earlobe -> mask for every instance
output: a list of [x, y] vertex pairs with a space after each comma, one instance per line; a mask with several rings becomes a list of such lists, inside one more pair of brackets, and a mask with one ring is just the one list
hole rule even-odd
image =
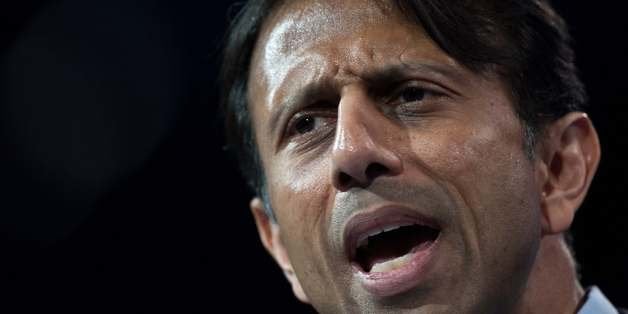
[[295, 296], [301, 301], [305, 303], [310, 303], [295, 273], [282, 240], [281, 239], [280, 228], [278, 224], [271, 221], [264, 210], [263, 204], [262, 200], [256, 197], [250, 203], [250, 208], [255, 220], [255, 221], [262, 244], [275, 260], [282, 270], [292, 287]]
[[544, 234], [557, 234], [568, 230], [574, 218], [575, 212], [584, 200], [600, 159], [600, 147], [596, 131], [587, 115], [580, 112], [575, 112], [566, 115], [552, 123], [546, 131], [546, 136], [543, 143], [543, 152], [540, 163], [537, 167], [537, 178], [541, 186], [541, 205], [543, 221], [542, 226]]

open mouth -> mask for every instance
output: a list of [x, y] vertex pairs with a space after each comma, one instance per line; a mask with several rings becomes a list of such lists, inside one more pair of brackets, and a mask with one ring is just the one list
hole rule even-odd
[[345, 250], [353, 270], [354, 277], [366, 291], [377, 297], [386, 297], [402, 293], [419, 285], [427, 279], [441, 254], [439, 248], [440, 238], [443, 232], [441, 225], [436, 220], [409, 208], [393, 206], [387, 206], [361, 212], [351, 217], [345, 226], [344, 231]]
[[353, 256], [353, 261], [365, 272], [384, 272], [391, 271], [406, 265], [409, 261], [412, 254], [428, 247], [436, 241], [440, 232], [438, 229], [429, 226], [416, 224], [392, 226], [371, 235], [364, 235], [358, 243], [357, 247]]

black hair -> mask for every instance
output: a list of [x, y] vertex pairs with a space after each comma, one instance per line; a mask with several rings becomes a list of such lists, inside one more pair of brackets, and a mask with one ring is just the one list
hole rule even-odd
[[[581, 110], [586, 101], [586, 92], [577, 74], [570, 37], [564, 21], [553, 9], [547, 0], [394, 0], [403, 14], [423, 28], [443, 51], [469, 69], [477, 73], [493, 71], [505, 81], [511, 89], [515, 112], [523, 123], [525, 148], [529, 157], [533, 158], [535, 141], [547, 123], [553, 121], [570, 112]], [[236, 154], [243, 174], [248, 184], [264, 201], [267, 208], [269, 203], [264, 184], [265, 177], [260, 162], [247, 104], [247, 85], [253, 51], [262, 26], [265, 20], [282, 1], [278, 0], [252, 0], [245, 4], [230, 25], [224, 51], [221, 75], [222, 98], [221, 107], [225, 117], [225, 127], [229, 148]], [[272, 218], [272, 211], [268, 207], [267, 212]]]

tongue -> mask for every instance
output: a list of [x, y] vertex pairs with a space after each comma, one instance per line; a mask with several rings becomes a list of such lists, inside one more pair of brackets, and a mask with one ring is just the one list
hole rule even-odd
[[409, 261], [412, 254], [413, 253], [409, 253], [402, 256], [392, 259], [385, 261], [380, 262], [376, 262], [371, 268], [370, 272], [385, 272], [394, 270], [403, 266]]

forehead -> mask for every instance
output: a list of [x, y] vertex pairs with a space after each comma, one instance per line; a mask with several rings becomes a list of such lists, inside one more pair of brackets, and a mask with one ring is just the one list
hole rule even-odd
[[264, 25], [260, 38], [260, 42], [267, 42], [268, 48], [273, 48], [280, 52], [291, 51], [301, 48], [306, 44], [313, 41], [325, 42], [339, 35], [354, 34], [360, 30], [365, 24], [378, 24], [382, 25], [389, 21], [393, 14], [395, 19], [401, 17], [389, 1], [367, 0], [293, 0], [286, 1], [273, 10], [272, 14]]
[[[277, 95], [286, 89], [297, 90], [300, 86], [292, 86], [301, 82], [314, 81], [324, 76], [341, 70], [358, 74], [369, 67], [386, 65], [385, 63], [398, 62], [403, 58], [419, 54], [424, 56], [429, 55], [440, 58], [444, 63], [453, 63], [452, 59], [446, 58], [424, 33], [421, 27], [415, 23], [409, 21], [392, 1], [362, 0], [322, 0], [312, 1], [288, 1], [276, 8], [264, 24], [253, 55], [249, 80], [249, 91], [255, 91], [257, 95], [264, 95], [264, 102], [268, 107], [283, 95]], [[251, 103], [259, 103], [259, 99], [251, 99]]]

